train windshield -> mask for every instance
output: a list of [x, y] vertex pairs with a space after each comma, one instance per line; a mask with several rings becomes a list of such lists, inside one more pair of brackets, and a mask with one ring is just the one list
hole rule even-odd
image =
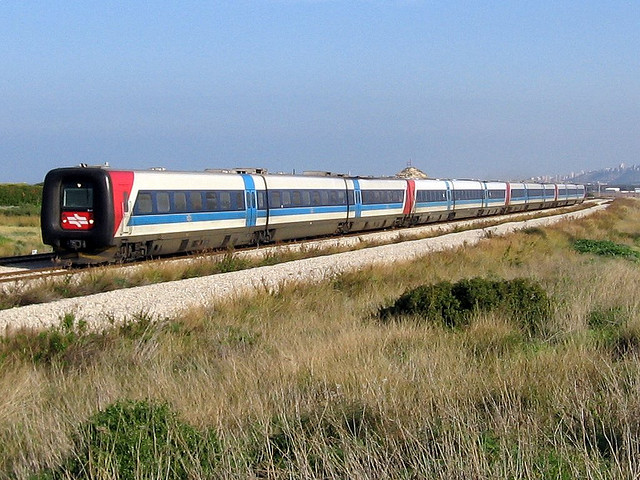
[[63, 188], [63, 208], [72, 208], [89, 209], [93, 208], [93, 187], [90, 185], [79, 183], [69, 185], [65, 185]]

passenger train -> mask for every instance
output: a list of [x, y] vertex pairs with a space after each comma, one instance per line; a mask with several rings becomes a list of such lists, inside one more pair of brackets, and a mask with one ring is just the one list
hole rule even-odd
[[59, 257], [75, 264], [117, 262], [178, 253], [217, 249], [403, 226], [419, 225], [446, 220], [501, 214], [576, 204], [585, 200], [584, 185], [566, 184], [461, 180], [376, 178], [336, 175], [323, 172], [310, 172], [303, 175], [268, 174], [258, 169], [240, 169], [231, 171], [177, 172], [161, 170], [137, 171], [81, 166], [51, 170], [45, 177], [41, 221], [43, 242], [52, 246]]

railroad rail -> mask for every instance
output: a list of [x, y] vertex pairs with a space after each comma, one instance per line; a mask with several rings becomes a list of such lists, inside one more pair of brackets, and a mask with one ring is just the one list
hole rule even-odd
[[0, 266], [7, 266], [19, 268], [31, 268], [32, 265], [39, 265], [45, 263], [53, 264], [57, 255], [53, 253], [42, 253], [40, 254], [22, 255], [18, 256], [0, 257]]
[[53, 252], [40, 254], [25, 255], [6, 257], [0, 257], [0, 267], [9, 267], [0, 272], [0, 284], [4, 284], [10, 282], [15, 282], [32, 280], [48, 276], [62, 275], [67, 271], [62, 266], [56, 262], [56, 256]]

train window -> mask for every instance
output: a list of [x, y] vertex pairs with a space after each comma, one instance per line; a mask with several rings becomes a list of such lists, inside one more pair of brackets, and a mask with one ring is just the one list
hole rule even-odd
[[134, 209], [135, 213], [140, 214], [147, 214], [152, 213], [153, 208], [152, 197], [151, 193], [147, 192], [140, 192], [136, 200]]
[[455, 190], [454, 193], [454, 200], [481, 200], [483, 197], [483, 190]]
[[365, 204], [373, 204], [377, 203], [377, 199], [375, 193], [377, 192], [373, 191], [368, 191], [364, 190], [366, 191], [362, 191], [362, 203]]
[[170, 200], [168, 192], [157, 192], [156, 197], [156, 201], [157, 211], [160, 213], [166, 213], [170, 211]]
[[279, 191], [270, 191], [269, 194], [269, 207], [272, 208], [282, 208], [281, 197], [281, 195]]
[[262, 209], [260, 210], [266, 209], [266, 195], [264, 191], [259, 191], [257, 192], [258, 204], [258, 209]]
[[310, 206], [311, 204], [311, 193], [308, 191], [302, 191], [301, 194], [301, 202], [302, 206]]
[[205, 196], [206, 206], [206, 210], [209, 211], [217, 211], [218, 209], [218, 200], [216, 192], [206, 192]]
[[321, 199], [320, 192], [318, 191], [313, 191], [312, 193], [312, 197], [311, 204], [314, 206], [319, 206], [321, 203]]
[[236, 191], [235, 194], [235, 205], [230, 208], [233, 210], [244, 210], [245, 208], [245, 204], [243, 192], [245, 191]]
[[348, 203], [351, 205], [355, 204], [355, 195], [353, 190], [349, 190], [347, 195]]
[[189, 192], [189, 199], [192, 211], [201, 211], [203, 206], [202, 200], [202, 196], [201, 192], [195, 192], [191, 191], [193, 192]]
[[320, 192], [321, 194], [321, 205], [329, 205], [329, 196], [328, 191], [324, 190]]
[[302, 202], [301, 192], [296, 190], [292, 192], [292, 198], [291, 196], [292, 205], [298, 207], [296, 206], [301, 206]]
[[290, 207], [291, 205], [291, 192], [289, 191], [283, 191], [281, 192], [282, 198], [282, 206], [285, 207]]
[[72, 185], [67, 185], [63, 187], [63, 208], [93, 208], [93, 188], [89, 185], [83, 185], [80, 183]]
[[504, 199], [505, 197], [505, 191], [503, 190], [489, 190], [488, 193], [488, 198], [493, 199]]
[[175, 211], [180, 212], [185, 212], [187, 209], [187, 199], [186, 192], [174, 192], [174, 205]]
[[220, 204], [221, 210], [231, 210], [231, 196], [230, 192], [225, 191], [221, 191], [223, 192], [220, 192]]

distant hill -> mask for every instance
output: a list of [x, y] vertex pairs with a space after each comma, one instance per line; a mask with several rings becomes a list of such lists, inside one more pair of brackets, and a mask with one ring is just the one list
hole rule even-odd
[[619, 186], [640, 186], [640, 165], [635, 165], [627, 166], [623, 164], [617, 167], [580, 173], [566, 178], [566, 180], [577, 183], [584, 183], [603, 184]]
[[409, 166], [404, 169], [396, 174], [396, 177], [402, 178], [425, 179], [429, 177], [417, 167]]

